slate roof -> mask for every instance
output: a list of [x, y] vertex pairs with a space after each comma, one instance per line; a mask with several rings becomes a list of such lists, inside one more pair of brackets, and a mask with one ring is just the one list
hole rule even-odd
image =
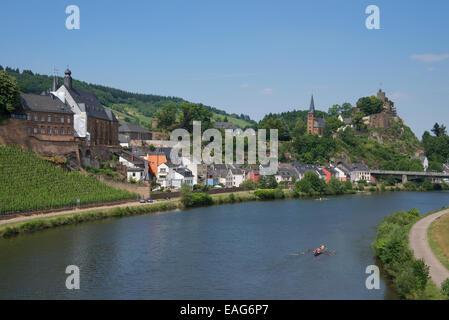
[[353, 166], [353, 171], [369, 171], [370, 169], [368, 167], [361, 163], [354, 163]]
[[112, 112], [104, 107], [100, 102], [97, 97], [95, 93], [86, 91], [80, 89], [74, 88], [69, 88], [65, 86], [67, 90], [71, 96], [79, 106], [82, 112], [86, 112], [89, 117], [105, 120], [111, 121], [118, 122], [118, 121]]
[[32, 111], [47, 112], [58, 113], [73, 114], [70, 107], [66, 105], [60, 100], [56, 97], [52, 95], [47, 95], [27, 94], [21, 93], [20, 95], [21, 105], [25, 111]]
[[185, 168], [181, 167], [175, 169], [174, 170], [180, 174], [185, 177], [193, 177], [193, 173], [189, 170]]
[[[121, 151], [123, 152], [119, 155], [123, 158], [137, 166], [142, 167], [144, 167], [145, 162], [143, 159], [136, 155], [126, 151]], [[134, 160], [131, 160], [132, 159]]]
[[243, 171], [240, 169], [232, 168], [228, 171], [231, 173], [233, 174], [231, 175], [243, 175]]
[[135, 124], [125, 124], [119, 127], [119, 132], [122, 133], [134, 132], [145, 133], [150, 133], [150, 131]]
[[315, 120], [314, 127], [317, 128], [325, 128], [326, 124], [326, 122], [324, 118], [316, 118]]
[[309, 113], [314, 114], [315, 112], [315, 108], [313, 95], [312, 95], [309, 109]]

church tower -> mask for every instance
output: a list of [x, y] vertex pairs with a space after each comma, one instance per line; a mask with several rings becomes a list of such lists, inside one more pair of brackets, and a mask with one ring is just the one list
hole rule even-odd
[[315, 114], [315, 110], [313, 94], [311, 98], [310, 106], [308, 114], [307, 123], [307, 134], [314, 134], [314, 127], [316, 115]]

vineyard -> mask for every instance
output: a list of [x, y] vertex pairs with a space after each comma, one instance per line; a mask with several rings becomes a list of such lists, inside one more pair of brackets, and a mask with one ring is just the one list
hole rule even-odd
[[80, 198], [80, 205], [102, 202], [135, 198], [138, 195], [122, 190], [116, 189], [105, 184], [92, 177], [86, 176], [76, 171], [71, 172], [62, 168], [55, 166], [40, 158], [34, 152], [24, 151], [17, 148], [0, 146], [0, 214], [29, 211], [70, 206], [75, 206]]

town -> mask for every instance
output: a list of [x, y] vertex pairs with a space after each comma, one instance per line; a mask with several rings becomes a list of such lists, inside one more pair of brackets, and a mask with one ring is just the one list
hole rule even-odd
[[[11, 118], [7, 125], [0, 126], [0, 140], [3, 144], [22, 145], [41, 155], [52, 156], [62, 156], [67, 158], [67, 167], [98, 174], [105, 182], [112, 180], [100, 170], [106, 162], [115, 172], [115, 182], [122, 182], [121, 186], [128, 184], [125, 188], [137, 192], [143, 198], [168, 198], [175, 196], [184, 184], [195, 190], [207, 191], [214, 189], [232, 190], [255, 189], [266, 176], [265, 170], [269, 165], [227, 163], [207, 164], [190, 156], [181, 156], [176, 162], [171, 159], [176, 141], [170, 140], [167, 133], [157, 131], [159, 118], [152, 117], [151, 131], [136, 124], [126, 123], [119, 126], [119, 121], [112, 111], [102, 105], [94, 93], [73, 87], [71, 70], [67, 69], [62, 84], [58, 84], [59, 78], [54, 74], [52, 87], [40, 94], [20, 93], [20, 107], [11, 112]], [[382, 186], [383, 178], [388, 177], [394, 184], [404, 183], [414, 178], [430, 178], [432, 183], [447, 183], [449, 176], [449, 165], [445, 164], [443, 172], [438, 173], [426, 172], [429, 165], [427, 157], [418, 154], [411, 157], [421, 164], [424, 172], [373, 170], [363, 163], [351, 162], [346, 159], [335, 159], [322, 165], [292, 161], [284, 161], [276, 164], [274, 172], [270, 173], [276, 186], [291, 188], [310, 171], [328, 184], [333, 178], [342, 183], [349, 181], [353, 186]], [[392, 102], [387, 98], [385, 92], [379, 89], [376, 97], [384, 104], [379, 112], [362, 118], [363, 124], [373, 127], [389, 127], [394, 122], [401, 121]], [[326, 123], [325, 117], [317, 117], [314, 99], [312, 95], [308, 112], [306, 133], [310, 135], [323, 136]], [[242, 130], [230, 122], [217, 121], [212, 124], [214, 129], [230, 132], [235, 137], [242, 133]], [[343, 125], [338, 128], [339, 133], [355, 126], [352, 118], [339, 114], [338, 119]], [[357, 105], [352, 107], [352, 114], [358, 113], [361, 109]], [[250, 129], [250, 133], [255, 134], [254, 130]]]

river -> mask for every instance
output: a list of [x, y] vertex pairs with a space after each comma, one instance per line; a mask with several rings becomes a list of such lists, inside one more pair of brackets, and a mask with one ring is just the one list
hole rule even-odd
[[[332, 197], [327, 200], [294, 200], [270, 202], [254, 202], [208, 207], [149, 215], [105, 220], [57, 228], [0, 240], [0, 299], [260, 299], [397, 299], [387, 280], [381, 277], [380, 290], [369, 290], [365, 288], [366, 267], [377, 263], [370, 245], [375, 238], [376, 227], [384, 216], [397, 210], [416, 208], [424, 213], [449, 205], [449, 193], [398, 192], [381, 194]], [[65, 270], [68, 265], [77, 265], [80, 270], [80, 290], [68, 290], [65, 285], [66, 277]], [[314, 257], [311, 253], [297, 254], [325, 243], [336, 254]]]

